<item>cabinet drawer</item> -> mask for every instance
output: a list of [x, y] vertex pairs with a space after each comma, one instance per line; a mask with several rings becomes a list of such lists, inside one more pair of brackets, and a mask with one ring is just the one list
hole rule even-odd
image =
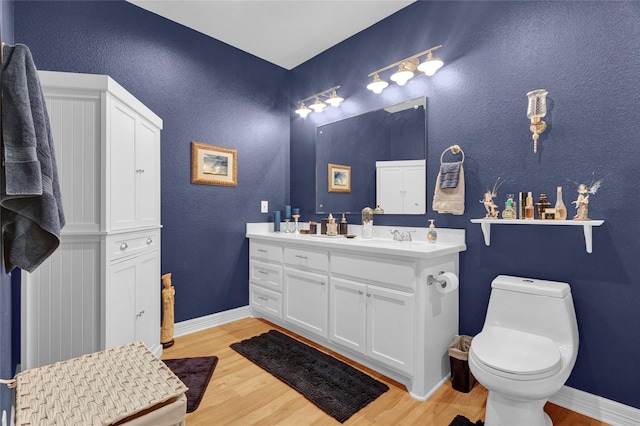
[[365, 257], [356, 255], [344, 254], [336, 254], [332, 256], [331, 265], [331, 274], [347, 277], [366, 283], [378, 283], [387, 286], [407, 290], [414, 290], [416, 278], [416, 263], [414, 262], [372, 257]]
[[282, 299], [281, 294], [254, 285], [250, 285], [250, 302], [252, 309], [260, 312], [266, 315], [280, 319], [282, 319]]
[[117, 260], [132, 255], [151, 250], [158, 249], [160, 245], [160, 237], [159, 230], [151, 230], [151, 231], [135, 233], [128, 233], [109, 237], [107, 247], [108, 245], [110, 261]]
[[250, 278], [253, 283], [262, 285], [277, 291], [282, 291], [282, 266], [251, 260], [250, 263]]
[[318, 251], [305, 248], [289, 247], [285, 247], [284, 252], [284, 261], [286, 265], [297, 267], [297, 268], [327, 272], [329, 267], [328, 251]]
[[253, 259], [257, 259], [264, 262], [282, 263], [282, 246], [278, 244], [272, 244], [254, 241], [250, 241], [250, 257]]

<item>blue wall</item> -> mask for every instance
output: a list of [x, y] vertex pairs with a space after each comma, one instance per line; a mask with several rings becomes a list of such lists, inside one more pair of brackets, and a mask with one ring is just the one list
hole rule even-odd
[[[178, 322], [246, 305], [248, 301], [248, 244], [244, 236], [246, 222], [267, 221], [267, 215], [260, 214], [260, 200], [268, 200], [271, 206], [283, 206], [288, 199], [289, 125], [287, 71], [281, 68], [125, 2], [116, 1], [62, 2], [20, 1], [15, 4], [15, 41], [29, 45], [38, 69], [74, 72], [108, 74], [164, 120], [161, 148], [162, 178], [162, 273], [171, 272], [176, 292], [175, 315]], [[238, 187], [230, 187], [190, 184], [190, 160], [192, 140], [238, 150]]]
[[[303, 207], [302, 216], [313, 217], [314, 196], [306, 189], [314, 185], [314, 129], [317, 124], [426, 94], [427, 98], [428, 134], [427, 191], [431, 201], [441, 153], [453, 143], [465, 149], [466, 209], [464, 216], [440, 215], [430, 209], [425, 216], [376, 216], [375, 223], [426, 227], [428, 218], [436, 218], [436, 226], [467, 229], [467, 252], [461, 255], [460, 333], [474, 335], [482, 329], [492, 281], [499, 273], [570, 282], [580, 331], [579, 355], [568, 385], [640, 409], [640, 350], [638, 327], [640, 323], [640, 247], [638, 218], [637, 173], [640, 156], [638, 111], [640, 107], [640, 57], [637, 50], [640, 37], [640, 2], [454, 2], [419, 2], [294, 69], [290, 110], [295, 110], [295, 101], [332, 85], [342, 84], [340, 92], [346, 99], [341, 107], [303, 119], [291, 114], [291, 203]], [[591, 196], [590, 216], [607, 220], [602, 227], [593, 229], [593, 254], [586, 254], [582, 229], [573, 227], [502, 227], [492, 230], [491, 247], [485, 247], [479, 225], [470, 224], [469, 219], [484, 216], [481, 195], [499, 176], [507, 181], [500, 189], [498, 204], [504, 206], [505, 194], [529, 191], [546, 193], [554, 203], [556, 186], [563, 185], [566, 206], [577, 197], [568, 179], [590, 183], [593, 171], [598, 178], [609, 174], [600, 192]], [[403, 87], [392, 85], [379, 96], [366, 90], [369, 72], [438, 44], [445, 46], [436, 53], [446, 64], [434, 77], [416, 77]], [[534, 154], [526, 113], [528, 91], [540, 88], [549, 90], [548, 130], [541, 136], [538, 154]], [[356, 215], [349, 222], [360, 223]]]
[[[10, 275], [5, 274], [4, 263], [0, 259], [0, 379], [8, 379], [12, 377], [14, 372], [12, 357], [12, 319], [11, 300], [12, 296], [11, 281]], [[0, 0], [0, 32], [2, 36], [2, 42], [13, 44], [13, 1]], [[0, 385], [0, 415], [4, 409], [9, 417], [12, 398], [12, 393], [6, 386]], [[3, 259], [2, 248], [2, 240], [0, 235], [0, 258]], [[5, 178], [0, 175], [0, 179]]]
[[[110, 74], [165, 120], [162, 151], [163, 272], [173, 272], [177, 290], [176, 319], [180, 321], [247, 304], [247, 246], [243, 236], [244, 222], [268, 220], [258, 213], [259, 199], [268, 199], [272, 210], [288, 201], [301, 208], [303, 220], [315, 219], [315, 158], [314, 131], [316, 125], [419, 96], [427, 95], [428, 195], [430, 199], [442, 150], [459, 143], [466, 153], [466, 214], [462, 216], [439, 215], [429, 210], [425, 216], [376, 216], [376, 223], [426, 227], [428, 218], [436, 218], [436, 226], [467, 229], [467, 252], [461, 255], [460, 332], [474, 335], [482, 329], [492, 278], [502, 273], [570, 282], [580, 328], [580, 351], [569, 385], [640, 409], [638, 376], [640, 307], [638, 222], [635, 214], [640, 208], [635, 186], [639, 153], [640, 60], [637, 49], [640, 34], [640, 2], [418, 2], [289, 72], [132, 6], [121, 2], [18, 2], [15, 7], [15, 41], [30, 45], [40, 69]], [[493, 231], [491, 247], [484, 247], [479, 227], [468, 220], [485, 214], [478, 200], [499, 175], [506, 180], [498, 200], [501, 205], [506, 193], [523, 191], [546, 192], [554, 202], [556, 185], [563, 185], [567, 204], [576, 197], [567, 179], [589, 182], [593, 172], [599, 177], [611, 173], [591, 202], [591, 217], [606, 219], [604, 226], [594, 229], [594, 254], [585, 253], [582, 231], [573, 227], [502, 227]], [[192, 139], [239, 149], [240, 172], [238, 189], [189, 184], [189, 144]], [[437, 44], [445, 45], [437, 54], [447, 63], [434, 77], [417, 77], [403, 87], [391, 86], [380, 96], [365, 90], [369, 72]], [[549, 89], [548, 131], [542, 135], [538, 154], [534, 154], [526, 114], [526, 92], [539, 88]], [[345, 101], [341, 107], [303, 120], [293, 113], [295, 101], [339, 83]], [[348, 221], [360, 223], [355, 214]]]

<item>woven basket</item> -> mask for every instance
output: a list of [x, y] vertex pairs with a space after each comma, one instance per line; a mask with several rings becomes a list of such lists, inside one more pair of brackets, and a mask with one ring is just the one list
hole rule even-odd
[[127, 418], [170, 402], [185, 393], [188, 389], [176, 375], [141, 342], [133, 343], [24, 371], [16, 375], [16, 425], [111, 425]]

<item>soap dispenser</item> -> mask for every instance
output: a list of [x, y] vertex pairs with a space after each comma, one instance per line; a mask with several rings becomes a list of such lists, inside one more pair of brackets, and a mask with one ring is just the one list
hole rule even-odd
[[427, 239], [429, 243], [436, 243], [437, 239], [437, 231], [435, 230], [434, 219], [429, 219], [430, 224], [429, 226], [429, 230], [427, 234]]
[[373, 215], [374, 211], [367, 205], [362, 211], [362, 239], [373, 239]]

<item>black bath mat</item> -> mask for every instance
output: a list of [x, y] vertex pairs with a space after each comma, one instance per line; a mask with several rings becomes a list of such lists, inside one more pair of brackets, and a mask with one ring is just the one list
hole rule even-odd
[[203, 357], [182, 358], [162, 360], [182, 382], [190, 389], [186, 392], [187, 402], [187, 407], [186, 412], [191, 413], [197, 409], [203, 397], [211, 377], [218, 362], [218, 358], [214, 356], [207, 356]]
[[382, 383], [345, 363], [335, 358], [275, 330], [271, 330], [264, 334], [230, 345], [233, 349], [296, 390], [328, 414], [340, 422], [344, 422], [357, 412], [389, 389], [387, 385]]
[[470, 420], [464, 416], [460, 415], [457, 415], [449, 425], [450, 426], [483, 426], [484, 424], [485, 423], [481, 420], [477, 420], [475, 423]]

